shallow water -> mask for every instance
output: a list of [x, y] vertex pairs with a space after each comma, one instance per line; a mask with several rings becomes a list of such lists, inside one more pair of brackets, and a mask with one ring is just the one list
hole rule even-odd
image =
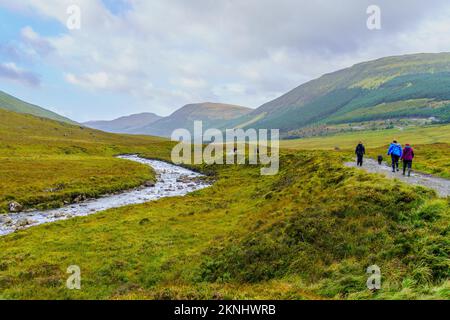
[[85, 216], [109, 209], [134, 204], [138, 204], [156, 200], [167, 197], [182, 196], [187, 194], [211, 186], [200, 179], [202, 175], [187, 169], [161, 161], [144, 159], [134, 155], [119, 156], [119, 158], [133, 161], [148, 165], [155, 170], [157, 177], [157, 181], [154, 187], [140, 187], [133, 190], [124, 192], [65, 206], [61, 208], [44, 211], [35, 211], [19, 213], [12, 213], [8, 215], [0, 215], [0, 235], [5, 235], [21, 229], [52, 222], [69, 219], [74, 217]]

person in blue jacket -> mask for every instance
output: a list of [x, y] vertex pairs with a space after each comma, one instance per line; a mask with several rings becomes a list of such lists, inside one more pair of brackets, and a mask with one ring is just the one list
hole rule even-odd
[[390, 144], [388, 152], [388, 155], [390, 155], [392, 159], [392, 168], [394, 173], [399, 171], [399, 161], [402, 156], [403, 151], [402, 148], [401, 144], [400, 144], [395, 140]]

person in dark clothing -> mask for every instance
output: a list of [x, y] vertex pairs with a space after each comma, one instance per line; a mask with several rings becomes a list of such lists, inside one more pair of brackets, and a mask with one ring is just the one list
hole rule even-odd
[[365, 153], [365, 148], [362, 142], [360, 142], [357, 146], [355, 152], [355, 153], [357, 156], [357, 166], [361, 166], [361, 168], [363, 164], [363, 160]]
[[377, 161], [378, 159], [378, 164], [381, 165], [382, 165], [383, 161], [383, 156], [381, 155], [379, 155]]
[[389, 155], [391, 156], [392, 160], [392, 168], [394, 173], [397, 171], [399, 171], [399, 161], [402, 156], [403, 151], [402, 148], [401, 144], [400, 144], [396, 142], [398, 141], [394, 140], [389, 147], [388, 154]]
[[415, 155], [414, 152], [413, 148], [408, 144], [407, 143], [404, 149], [403, 148], [403, 153], [401, 158], [403, 161], [403, 175], [406, 175], [406, 171], [408, 168], [408, 176], [411, 176], [412, 167], [412, 163]]

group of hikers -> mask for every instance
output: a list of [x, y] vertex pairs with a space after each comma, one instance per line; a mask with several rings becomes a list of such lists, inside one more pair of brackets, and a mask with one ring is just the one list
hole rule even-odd
[[[406, 144], [405, 148], [402, 148], [402, 145], [395, 140], [390, 144], [387, 154], [389, 156], [391, 156], [392, 166], [392, 172], [394, 173], [400, 171], [399, 166], [400, 159], [403, 161], [403, 175], [406, 175], [411, 176], [412, 167], [412, 163], [415, 156], [414, 151], [410, 144]], [[355, 153], [357, 157], [357, 166], [363, 166], [364, 156], [366, 153], [365, 146], [360, 141], [356, 148]], [[379, 166], [383, 163], [383, 156], [379, 154], [378, 159]]]

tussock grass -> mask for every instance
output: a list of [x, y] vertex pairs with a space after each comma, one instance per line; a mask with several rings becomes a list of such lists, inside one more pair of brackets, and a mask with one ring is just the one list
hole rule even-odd
[[[280, 173], [274, 176], [261, 176], [257, 166], [194, 166], [215, 179], [215, 186], [184, 196], [114, 209], [92, 215], [35, 227], [0, 238], [0, 298], [15, 299], [310, 299], [450, 299], [449, 271], [450, 225], [449, 199], [439, 199], [434, 192], [345, 167], [341, 164], [348, 154], [325, 151], [291, 151], [282, 151]], [[24, 189], [12, 188], [15, 197], [26, 196], [30, 191], [55, 186], [52, 171], [64, 183], [79, 179], [73, 186], [97, 192], [105, 185], [110, 186], [113, 173], [119, 175], [119, 181], [137, 181], [147, 175], [132, 163], [119, 161], [111, 156], [120, 153], [139, 153], [150, 158], [168, 159], [172, 144], [162, 139], [114, 135], [63, 125], [31, 117], [25, 121], [10, 113], [10, 123], [24, 128], [16, 132], [1, 136], [0, 151], [3, 172], [14, 172], [14, 162], [26, 169], [17, 172], [17, 179], [23, 182]], [[366, 268], [374, 263], [381, 267], [383, 288], [375, 293], [365, 287], [367, 277]], [[70, 264], [81, 267], [82, 290], [66, 290], [67, 268]], [[33, 166], [45, 176], [38, 184], [28, 176], [38, 177], [39, 173], [32, 173]], [[68, 174], [74, 170], [63, 165], [69, 162], [80, 170], [79, 176]], [[47, 136], [50, 132], [64, 129], [64, 133]], [[0, 130], [5, 131], [4, 121], [0, 121]], [[99, 180], [94, 183], [90, 182], [91, 176]]]
[[132, 188], [140, 185], [144, 182], [155, 178], [152, 170], [147, 166], [114, 158], [114, 155], [126, 153], [152, 152], [155, 156], [164, 155], [166, 159], [171, 146], [165, 139], [137, 136], [116, 135], [42, 118], [0, 110], [0, 213], [6, 213], [8, 209], [8, 202], [17, 201], [26, 208], [48, 208], [59, 207], [65, 202], [71, 202], [80, 195], [87, 197], [96, 197], [102, 194]]
[[[198, 166], [199, 170], [213, 174], [217, 180], [215, 185], [187, 196], [110, 210], [90, 216], [41, 226], [0, 238], [0, 260], [4, 262], [0, 272], [0, 289], [4, 298], [27, 298], [63, 299], [74, 298], [103, 299], [147, 298], [154, 299], [218, 299], [235, 298], [252, 299], [261, 298], [292, 299], [447, 298], [448, 258], [449, 202], [436, 198], [434, 193], [419, 187], [412, 188], [397, 182], [343, 167], [341, 157], [320, 152], [302, 152], [282, 154], [280, 175], [260, 177], [259, 168], [252, 166]], [[365, 268], [373, 264], [380, 265], [383, 277], [383, 289], [376, 293], [367, 290]], [[65, 269], [73, 263], [82, 268], [82, 291], [65, 290]]]

